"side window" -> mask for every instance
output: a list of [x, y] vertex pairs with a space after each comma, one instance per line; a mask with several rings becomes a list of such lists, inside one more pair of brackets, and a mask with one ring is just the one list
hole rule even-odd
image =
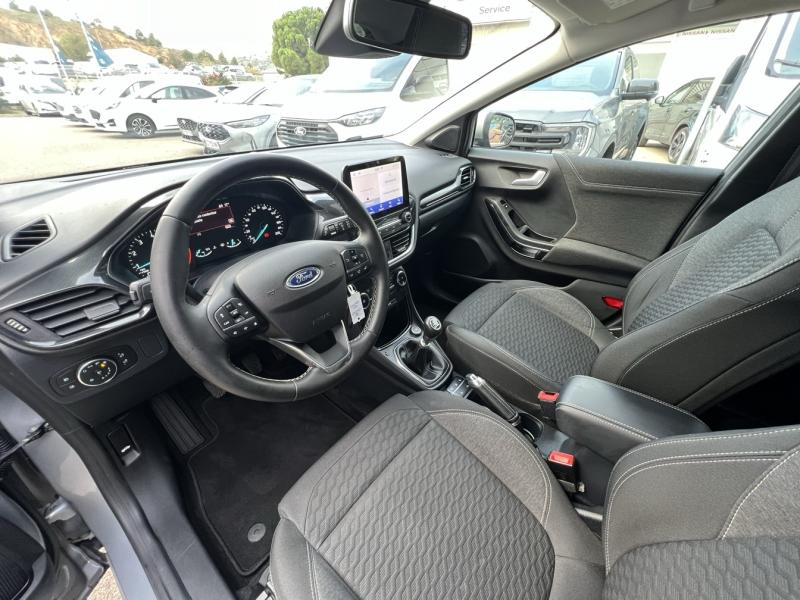
[[[477, 118], [474, 139], [475, 146], [536, 152], [725, 168], [800, 82], [800, 13], [793, 12], [710, 26], [653, 39], [579, 63], [531, 84], [481, 110]], [[624, 102], [614, 104], [617, 83], [625, 91]], [[622, 59], [621, 72], [614, 65]]]
[[153, 81], [142, 80], [144, 81], [139, 81], [132, 84], [127, 88], [123, 91], [120, 97], [123, 98], [136, 95], [140, 90], [147, 86], [148, 86], [155, 82]]
[[446, 95], [449, 88], [449, 72], [447, 60], [438, 58], [422, 58], [414, 68], [401, 92], [401, 99], [407, 101], [418, 101]]
[[215, 96], [210, 91], [199, 88], [191, 87], [184, 87], [183, 90], [184, 96], [188, 99], [200, 99], [209, 98]]
[[183, 99], [184, 97], [181, 86], [168, 86], [157, 91], [149, 96], [149, 98], [154, 99], [165, 99], [170, 100], [179, 99]]

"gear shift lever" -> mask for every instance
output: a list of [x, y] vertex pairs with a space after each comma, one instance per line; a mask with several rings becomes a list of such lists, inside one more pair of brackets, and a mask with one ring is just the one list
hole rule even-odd
[[436, 316], [429, 316], [422, 322], [423, 335], [421, 345], [424, 347], [437, 339], [442, 332], [442, 323]]

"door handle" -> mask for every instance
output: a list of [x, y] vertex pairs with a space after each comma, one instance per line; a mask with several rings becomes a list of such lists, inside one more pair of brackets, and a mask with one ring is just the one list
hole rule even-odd
[[532, 171], [529, 175], [514, 179], [511, 183], [512, 186], [537, 187], [542, 184], [547, 174], [547, 171], [543, 169]]

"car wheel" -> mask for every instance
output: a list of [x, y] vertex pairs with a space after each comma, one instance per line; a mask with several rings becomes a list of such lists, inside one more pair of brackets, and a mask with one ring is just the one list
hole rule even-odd
[[156, 131], [155, 123], [147, 116], [139, 114], [135, 114], [128, 118], [127, 126], [129, 133], [136, 137], [143, 138], [152, 137]]
[[688, 128], [684, 126], [675, 131], [670, 141], [667, 153], [668, 160], [672, 163], [676, 163], [680, 156], [688, 138]]

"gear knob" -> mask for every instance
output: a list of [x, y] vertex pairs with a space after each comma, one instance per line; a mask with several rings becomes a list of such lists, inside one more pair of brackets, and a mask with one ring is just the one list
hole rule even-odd
[[424, 319], [422, 327], [423, 327], [423, 344], [427, 344], [435, 340], [442, 332], [442, 323], [436, 316], [429, 316]]

